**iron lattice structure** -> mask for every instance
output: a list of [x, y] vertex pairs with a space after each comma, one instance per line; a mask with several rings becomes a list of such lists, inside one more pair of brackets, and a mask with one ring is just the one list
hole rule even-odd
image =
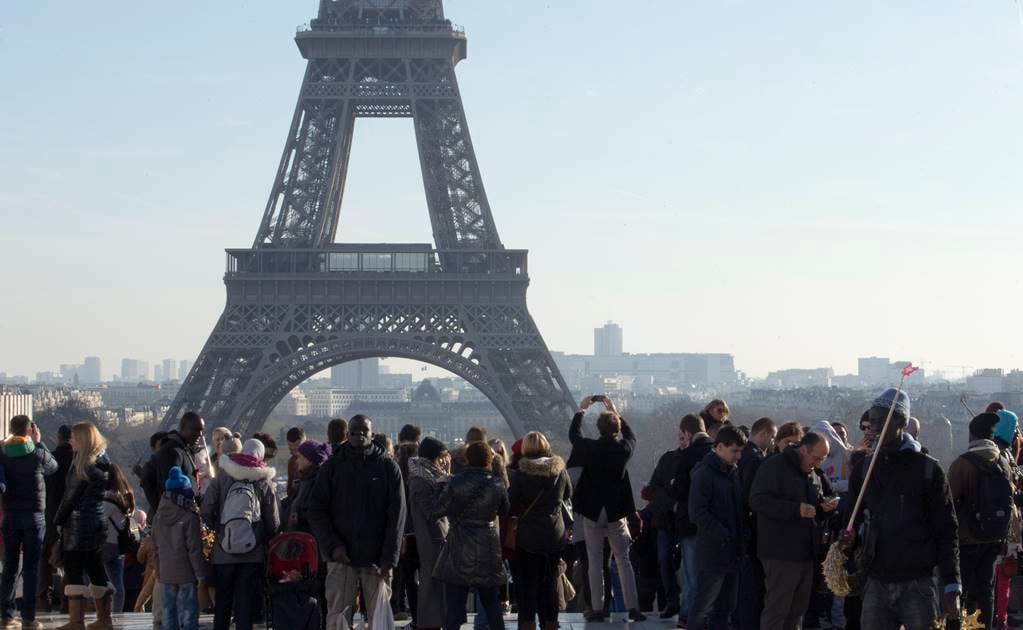
[[[569, 392], [525, 303], [528, 280], [526, 251], [505, 249], [498, 236], [470, 138], [454, 68], [467, 55], [465, 34], [445, 19], [441, 0], [321, 0], [317, 18], [299, 30], [295, 41], [308, 64], [292, 123], [264, 216], [251, 250], [227, 250], [227, 306], [165, 417], [168, 428], [187, 410], [199, 411], [210, 423], [232, 427], [248, 435], [259, 429], [275, 405], [296, 385], [319, 371], [347, 361], [376, 356], [411, 358], [445, 368], [471, 382], [495, 404], [518, 436], [531, 429], [549, 432], [568, 417], [573, 407]], [[412, 117], [435, 245], [364, 245], [335, 243], [355, 121], [359, 117]]]

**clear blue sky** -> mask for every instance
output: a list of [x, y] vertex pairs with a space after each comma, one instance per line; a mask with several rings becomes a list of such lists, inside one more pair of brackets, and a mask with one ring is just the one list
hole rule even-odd
[[[940, 366], [1023, 367], [1018, 345], [1023, 296], [1020, 274], [1023, 216], [1023, 30], [1016, 1], [640, 1], [577, 0], [504, 2], [448, 0], [446, 14], [469, 31], [469, 59], [458, 66], [461, 88], [484, 179], [504, 243], [531, 250], [530, 306], [552, 349], [589, 352], [593, 327], [613, 318], [625, 328], [626, 350], [732, 352], [739, 368], [758, 375], [780, 367], [834, 366], [839, 372], [854, 371], [856, 356], [879, 354]], [[316, 0], [185, 2], [13, 0], [0, 4], [0, 340], [0, 371], [29, 374], [99, 353], [107, 375], [118, 370], [121, 356], [194, 358], [223, 308], [223, 248], [250, 246], [266, 201], [305, 67], [291, 36], [316, 11]], [[339, 240], [425, 242], [430, 235], [410, 121], [358, 121]]]

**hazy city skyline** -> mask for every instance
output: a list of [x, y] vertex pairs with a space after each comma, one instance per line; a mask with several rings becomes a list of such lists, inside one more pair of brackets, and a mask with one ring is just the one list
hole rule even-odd
[[[1022, 300], [1016, 266], [1023, 220], [1018, 140], [1023, 134], [1023, 34], [1013, 2], [891, 6], [885, 3], [646, 3], [642, 17], [622, 19], [620, 2], [500, 4], [447, 0], [447, 15], [468, 29], [470, 58], [459, 66], [462, 95], [498, 229], [507, 247], [530, 249], [530, 307], [552, 351], [591, 353], [594, 329], [610, 319], [623, 326], [626, 352], [717, 352], [734, 354], [737, 368], [758, 377], [782, 368], [833, 367], [836, 373], [856, 372], [856, 358], [877, 355], [923, 363], [930, 371], [1023, 366], [1012, 335]], [[4, 78], [0, 164], [0, 249], [7, 274], [0, 330], [5, 343], [0, 370], [29, 376], [95, 354], [109, 377], [125, 357], [194, 359], [223, 306], [223, 248], [251, 245], [283, 144], [304, 64], [290, 39], [294, 27], [314, 15], [316, 1], [151, 5], [121, 1], [82, 6], [39, 0], [0, 6], [0, 42], [0, 72]], [[339, 241], [429, 242], [430, 232], [410, 121], [358, 121]]]

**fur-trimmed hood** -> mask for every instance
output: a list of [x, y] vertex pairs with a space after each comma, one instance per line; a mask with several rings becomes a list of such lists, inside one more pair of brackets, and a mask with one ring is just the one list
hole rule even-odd
[[272, 467], [251, 467], [240, 464], [229, 456], [220, 459], [219, 464], [220, 470], [235, 480], [241, 480], [254, 482], [263, 479], [270, 482], [276, 477], [276, 469]]
[[518, 469], [521, 473], [532, 476], [551, 477], [557, 477], [560, 473], [566, 469], [565, 462], [560, 456], [554, 455], [550, 457], [528, 458], [522, 458], [518, 464]]

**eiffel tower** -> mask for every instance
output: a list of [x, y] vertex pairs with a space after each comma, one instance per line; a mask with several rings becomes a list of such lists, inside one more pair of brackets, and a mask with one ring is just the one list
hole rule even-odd
[[[251, 436], [288, 392], [310, 376], [340, 363], [370, 357], [401, 357], [439, 366], [467, 380], [491, 400], [518, 436], [532, 429], [559, 435], [574, 406], [567, 387], [526, 305], [527, 250], [506, 249], [498, 235], [473, 149], [454, 69], [466, 56], [466, 34], [444, 17], [442, 0], [321, 0], [317, 17], [297, 32], [296, 43], [308, 65], [277, 174], [252, 249], [227, 249], [227, 305], [162, 423], [169, 428], [185, 411], [197, 411], [211, 424], [228, 426]], [[412, 117], [434, 240], [432, 244], [335, 244], [355, 121], [358, 117]]]

